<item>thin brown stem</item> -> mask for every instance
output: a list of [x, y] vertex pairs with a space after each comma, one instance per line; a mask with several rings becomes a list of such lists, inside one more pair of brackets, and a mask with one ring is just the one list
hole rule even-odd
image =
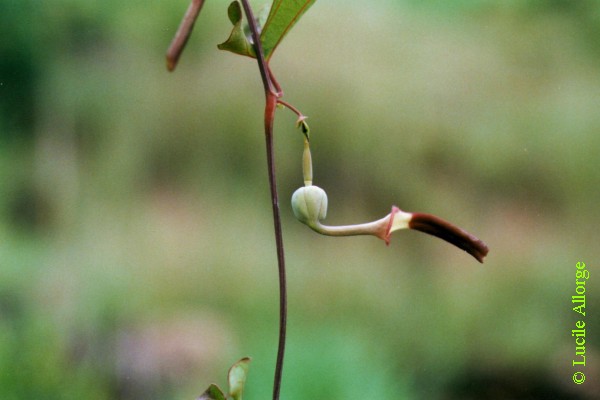
[[205, 0], [192, 0], [171, 43], [167, 51], [166, 60], [167, 64], [167, 68], [170, 72], [174, 70], [189, 38], [193, 29], [194, 24], [201, 10]]
[[290, 110], [297, 115], [299, 119], [306, 119], [306, 116], [303, 115], [300, 110], [295, 107], [291, 104], [281, 99], [279, 99], [278, 98], [277, 103], [282, 105]]
[[268, 92], [267, 96], [265, 112], [265, 133], [269, 179], [271, 194], [274, 226], [277, 254], [279, 278], [280, 315], [279, 336], [278, 350], [277, 355], [274, 379], [273, 396], [273, 400], [279, 400], [281, 384], [286, 340], [287, 314], [287, 297], [286, 274], [284, 248], [278, 197], [276, 182], [273, 137], [273, 124], [277, 101], [276, 95]]
[[248, 1], [249, 0], [241, 0], [251, 33], [260, 72], [264, 87], [265, 94], [269, 93], [276, 94], [278, 92], [275, 87], [271, 78], [271, 73], [265, 58], [260, 37], [252, 9]]
[[270, 66], [267, 61], [266, 65], [267, 71], [273, 85], [276, 91], [276, 94], [278, 98], [279, 98], [283, 96], [283, 91], [281, 87], [271, 70]]
[[280, 394], [286, 339], [287, 315], [287, 299], [286, 276], [284, 248], [276, 180], [276, 174], [273, 139], [273, 123], [278, 99], [282, 92], [279, 85], [273, 76], [265, 59], [258, 31], [252, 10], [247, 0], [241, 0], [253, 39], [253, 43], [266, 97], [264, 120], [267, 160], [269, 182], [272, 205], [275, 238], [277, 254], [279, 279], [280, 320], [279, 327], [279, 338], [277, 356], [275, 368], [273, 392], [273, 400], [279, 400]]

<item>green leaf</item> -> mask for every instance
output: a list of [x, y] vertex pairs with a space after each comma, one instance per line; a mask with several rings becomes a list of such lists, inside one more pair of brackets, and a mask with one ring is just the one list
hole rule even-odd
[[261, 42], [263, 46], [263, 51], [266, 59], [268, 60], [285, 35], [289, 32], [294, 25], [316, 0], [273, 0], [268, 18], [261, 33]]
[[197, 400], [226, 400], [226, 397], [218, 386], [212, 383], [209, 387]]
[[242, 400], [242, 395], [248, 372], [250, 360], [251, 359], [247, 357], [240, 360], [233, 365], [230, 369], [228, 374], [229, 388], [230, 393], [229, 394], [235, 400]]
[[250, 39], [249, 30], [247, 25], [244, 21], [241, 5], [238, 1], [233, 1], [228, 8], [228, 16], [231, 22], [234, 26], [227, 40], [217, 46], [221, 50], [225, 50], [242, 55], [255, 58], [256, 56], [252, 43]]

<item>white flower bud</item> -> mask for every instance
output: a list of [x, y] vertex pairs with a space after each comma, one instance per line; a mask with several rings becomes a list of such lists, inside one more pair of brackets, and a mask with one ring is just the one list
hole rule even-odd
[[316, 186], [312, 185], [299, 188], [293, 193], [291, 201], [293, 212], [297, 219], [313, 228], [317, 225], [320, 220], [325, 219], [327, 212], [327, 207], [328, 203], [327, 196], [324, 190]]

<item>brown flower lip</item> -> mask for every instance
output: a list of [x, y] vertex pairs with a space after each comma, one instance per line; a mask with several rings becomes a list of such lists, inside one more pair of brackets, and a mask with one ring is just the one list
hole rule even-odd
[[409, 228], [416, 230], [435, 236], [448, 242], [456, 246], [470, 254], [481, 263], [483, 263], [483, 258], [487, 255], [489, 250], [486, 244], [481, 240], [460, 228], [443, 219], [433, 215], [424, 213], [412, 213], [412, 217], [408, 224]]

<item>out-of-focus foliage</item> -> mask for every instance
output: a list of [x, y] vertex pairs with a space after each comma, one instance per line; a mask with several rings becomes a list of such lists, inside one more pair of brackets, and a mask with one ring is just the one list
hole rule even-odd
[[[352, 2], [338, 0], [317, 2], [277, 50], [271, 65], [289, 100], [310, 118], [315, 183], [329, 192], [328, 224], [355, 223], [384, 215], [392, 204], [409, 210], [430, 212], [453, 221], [485, 240], [491, 249], [483, 267], [443, 242], [410, 232], [394, 237], [389, 248], [372, 238], [331, 239], [317, 236], [294, 219], [287, 199], [301, 183], [302, 138], [290, 113], [279, 111], [276, 127], [278, 173], [289, 271], [289, 342], [282, 391], [283, 399], [353, 398], [367, 390], [371, 398], [494, 398], [481, 392], [490, 387], [528, 391], [542, 397], [546, 389], [573, 399], [598, 390], [593, 379], [576, 388], [571, 379], [575, 343], [569, 335], [577, 316], [571, 309], [576, 261], [586, 261], [592, 271], [588, 286], [588, 361], [598, 364], [600, 280], [594, 274], [600, 255], [597, 245], [600, 129], [600, 9], [596, 1], [388, 1]], [[194, 399], [241, 355], [253, 356], [252, 372], [245, 391], [246, 400], [269, 398], [277, 337], [277, 278], [262, 132], [263, 94], [256, 63], [215, 49], [230, 29], [225, 2], [207, 1], [175, 75], [165, 72], [163, 57], [187, 2], [3, 0], [0, 4], [0, 387], [1, 399]]]

